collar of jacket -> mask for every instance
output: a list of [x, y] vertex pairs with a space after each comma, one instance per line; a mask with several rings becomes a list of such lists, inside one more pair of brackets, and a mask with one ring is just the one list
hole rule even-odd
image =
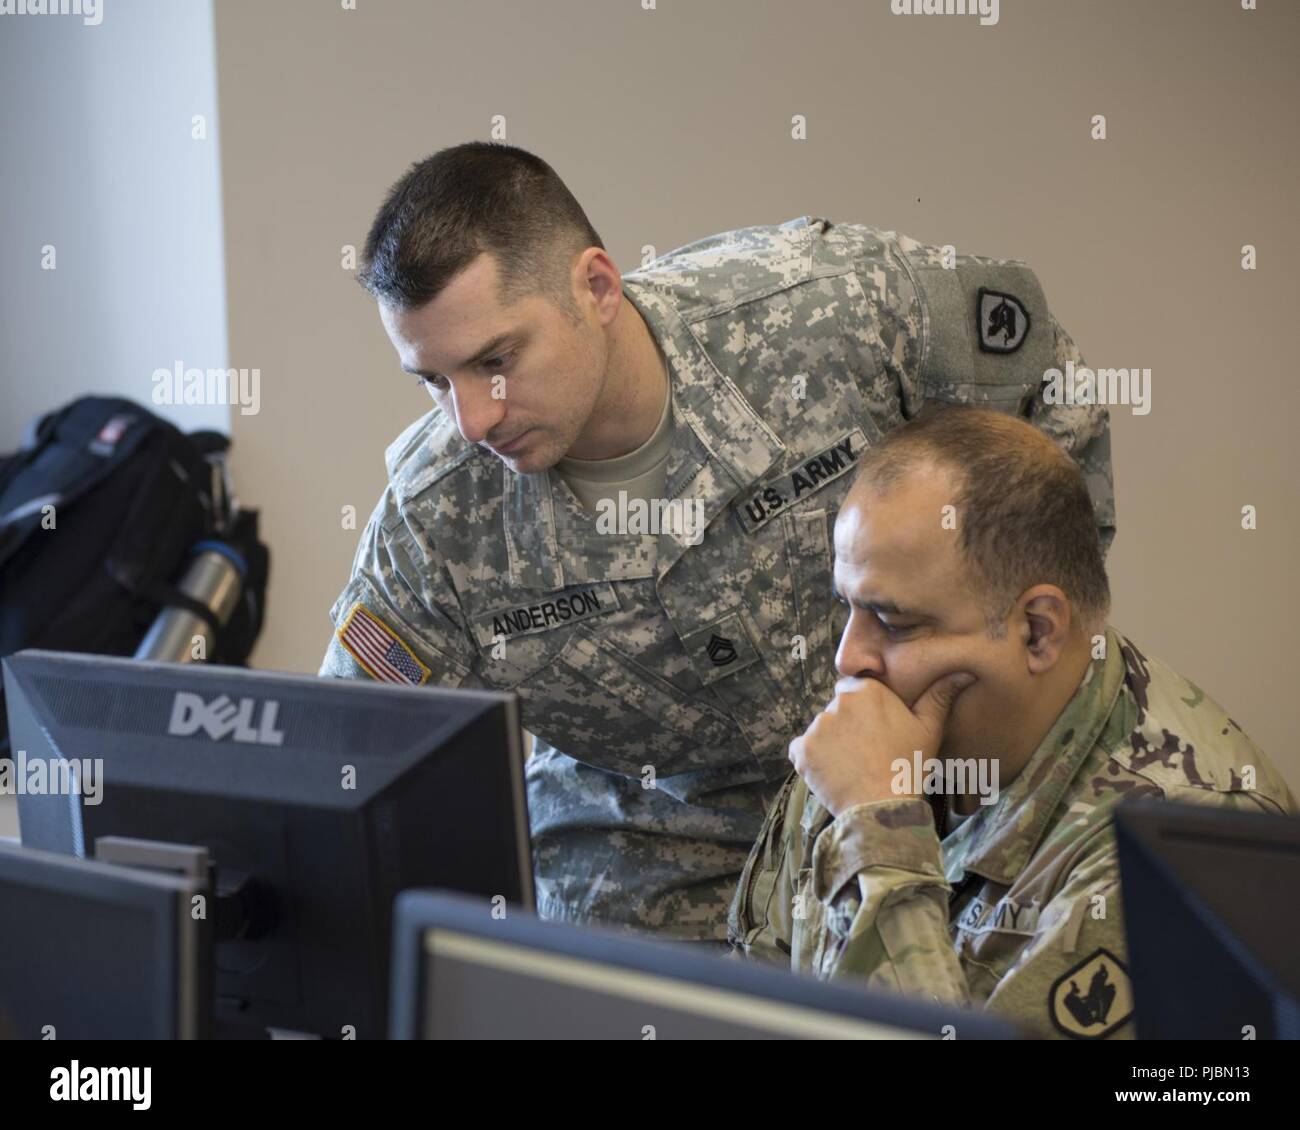
[[[646, 320], [667, 360], [674, 421], [665, 492], [668, 498], [702, 502], [705, 528], [726, 508], [741, 490], [755, 483], [784, 456], [785, 447], [731, 380], [717, 369], [690, 330], [671, 298], [651, 284], [624, 279], [624, 293]], [[517, 586], [551, 591], [582, 583], [651, 575], [662, 578], [688, 547], [681, 532], [662, 532], [652, 537], [653, 553], [646, 553], [630, 544], [643, 540], [633, 535], [588, 538], [575, 544], [557, 536], [556, 508], [568, 505], [568, 489], [554, 471], [518, 475], [503, 464], [504, 521], [511, 580]], [[620, 560], [654, 561], [639, 572], [618, 569]]]
[[991, 806], [982, 806], [943, 842], [944, 867], [949, 884], [956, 886], [969, 872], [1001, 885], [1010, 886], [1031, 858], [1049, 828], [1059, 804], [1093, 748], [1116, 705], [1125, 680], [1126, 667], [1121, 648], [1124, 639], [1112, 628], [1107, 627], [1105, 660], [1092, 662], [1072, 697], [1020, 773]]

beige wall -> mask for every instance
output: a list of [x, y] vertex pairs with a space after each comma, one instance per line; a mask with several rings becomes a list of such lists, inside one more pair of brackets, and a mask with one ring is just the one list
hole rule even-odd
[[[233, 418], [236, 472], [246, 500], [262, 508], [274, 555], [269, 624], [255, 658], [258, 666], [314, 672], [328, 637], [327, 609], [346, 579], [358, 532], [341, 528], [341, 507], [355, 505], [361, 526], [383, 486], [382, 449], [429, 401], [399, 369], [370, 302], [340, 266], [341, 245], [361, 242], [383, 192], [410, 162], [452, 143], [488, 136], [492, 115], [505, 115], [508, 140], [543, 155], [567, 181], [623, 270], [635, 268], [646, 243], [661, 252], [716, 231], [810, 214], [890, 228], [965, 251], [1019, 257], [1036, 267], [1054, 309], [1093, 365], [1153, 369], [1153, 411], [1142, 417], [1120, 408], [1112, 422], [1120, 535], [1110, 559], [1117, 625], [1215, 695], [1300, 786], [1300, 752], [1293, 741], [1297, 554], [1294, 328], [1300, 288], [1285, 260], [1296, 253], [1298, 4], [1267, 0], [1248, 13], [1234, 0], [1002, 0], [999, 24], [982, 28], [973, 17], [891, 16], [888, 0], [662, 0], [649, 12], [636, 0], [360, 1], [353, 12], [330, 0], [218, 0], [216, 17], [231, 365], [262, 368], [262, 413]], [[1109, 140], [1089, 140], [1089, 117], [1107, 115]], [[1259, 270], [1240, 270], [1240, 246], [1258, 245]], [[807, 141], [790, 140], [792, 115], [807, 115]], [[1257, 507], [1258, 530], [1241, 530], [1240, 507]]]

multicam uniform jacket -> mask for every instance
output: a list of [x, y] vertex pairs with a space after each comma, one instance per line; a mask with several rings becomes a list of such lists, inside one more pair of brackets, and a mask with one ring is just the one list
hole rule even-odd
[[1295, 800], [1267, 758], [1211, 698], [1109, 628], [1104, 659], [1093, 659], [1077, 691], [1024, 768], [990, 806], [982, 806], [940, 842], [930, 804], [923, 798], [890, 799], [856, 806], [833, 818], [795, 774], [788, 778], [747, 863], [731, 912], [731, 938], [738, 951], [827, 977], [862, 977], [869, 985], [945, 1004], [974, 1005], [1011, 1018], [1037, 1035], [1080, 1038], [1132, 1037], [1132, 993], [1127, 971], [1113, 810], [1126, 796], [1277, 813], [1295, 813]]

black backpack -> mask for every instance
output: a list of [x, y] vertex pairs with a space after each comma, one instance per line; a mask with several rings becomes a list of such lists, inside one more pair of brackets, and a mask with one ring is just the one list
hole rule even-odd
[[[22, 450], [0, 461], [0, 658], [27, 647], [115, 655], [132, 655], [162, 607], [169, 604], [194, 605], [175, 589], [196, 543], [215, 538], [234, 546], [249, 566], [241, 598], [227, 625], [215, 634], [215, 649], [208, 662], [243, 665], [261, 629], [269, 564], [268, 548], [258, 540], [257, 512], [233, 508], [223, 462], [229, 440], [215, 431], [186, 434], [140, 405], [121, 398], [84, 397], [38, 419]], [[0, 757], [10, 753], [0, 687]]]

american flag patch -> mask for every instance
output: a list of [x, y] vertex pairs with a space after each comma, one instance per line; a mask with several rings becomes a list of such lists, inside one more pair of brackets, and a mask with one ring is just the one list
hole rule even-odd
[[370, 676], [379, 681], [417, 685], [423, 684], [432, 673], [387, 625], [359, 602], [353, 605], [336, 634], [341, 644]]

